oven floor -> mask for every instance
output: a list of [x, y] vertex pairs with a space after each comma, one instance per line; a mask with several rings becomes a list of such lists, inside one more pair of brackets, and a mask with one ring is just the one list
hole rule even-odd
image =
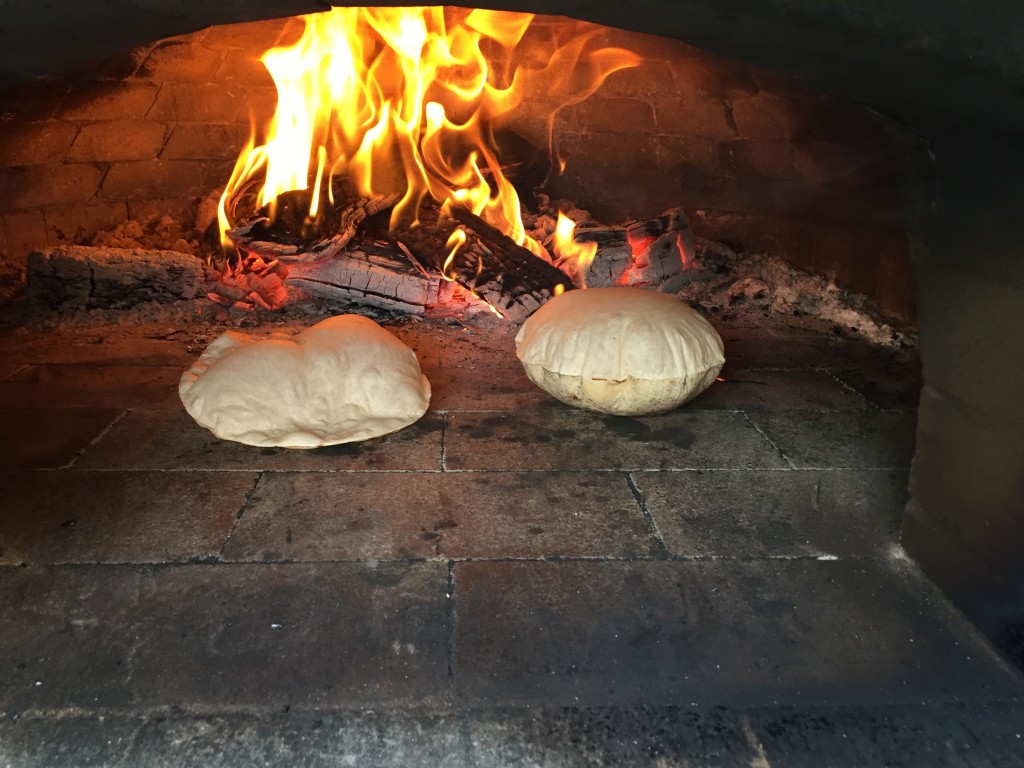
[[674, 414], [646, 419], [612, 418], [560, 406], [527, 382], [514, 356], [510, 332], [424, 322], [391, 327], [416, 350], [434, 391], [431, 411], [418, 424], [384, 439], [306, 452], [259, 449], [219, 441], [190, 420], [175, 396], [179, 374], [220, 329], [145, 325], [0, 334], [0, 397], [4, 424], [0, 560], [0, 766], [789, 766], [999, 766], [1024, 764], [1023, 681], [901, 553], [898, 540], [920, 383], [913, 355], [875, 349], [840, 337], [768, 322], [760, 328], [724, 327], [729, 362], [722, 382]]

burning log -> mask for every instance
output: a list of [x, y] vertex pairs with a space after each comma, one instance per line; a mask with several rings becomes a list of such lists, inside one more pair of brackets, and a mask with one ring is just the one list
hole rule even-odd
[[577, 244], [597, 243], [597, 251], [585, 274], [585, 286], [593, 288], [620, 285], [645, 285], [659, 283], [680, 273], [694, 258], [693, 234], [688, 219], [679, 208], [674, 208], [653, 219], [631, 222], [622, 227], [584, 226], [576, 228], [573, 237]]
[[[218, 210], [219, 231], [228, 233], [243, 260], [253, 254], [265, 263], [308, 263], [303, 275], [293, 275], [291, 281], [336, 297], [366, 296], [379, 305], [378, 285], [408, 291], [399, 301], [418, 305], [433, 293], [435, 276], [459, 284], [511, 320], [522, 320], [558, 291], [573, 287], [567, 275], [520, 245], [522, 198], [529, 199], [548, 176], [552, 158], [519, 137], [495, 127], [524, 96], [527, 82], [544, 83], [553, 99], [548, 130], [557, 111], [590, 95], [612, 72], [641, 64], [642, 57], [621, 48], [584, 49], [590, 34], [581, 33], [535, 66], [515, 52], [533, 17], [524, 13], [503, 18], [490, 11], [456, 12], [437, 6], [422, 8], [334, 8], [328, 13], [306, 15], [303, 36], [291, 46], [274, 48], [261, 58], [278, 89], [278, 112], [239, 157]], [[389, 224], [417, 221], [392, 234], [414, 260], [428, 265], [426, 283], [413, 273], [389, 263], [375, 263], [362, 233], [376, 216], [394, 205]], [[424, 224], [423, 200], [433, 200], [446, 211], [458, 205], [466, 209]], [[351, 265], [331, 264], [329, 259], [347, 256]], [[489, 56], [464, 56], [465, 51], [486, 50]], [[486, 223], [468, 211], [486, 210]]]
[[[559, 290], [573, 287], [567, 275], [464, 208], [456, 207], [448, 218], [435, 203], [422, 205], [417, 223], [388, 232], [383, 215], [394, 205], [398, 195], [380, 195], [352, 200], [337, 206], [321, 205], [321, 215], [309, 220], [310, 192], [302, 190], [279, 196], [273, 220], [268, 206], [246, 217], [228, 232], [243, 262], [254, 258], [259, 264], [279, 262], [286, 265], [285, 282], [322, 298], [420, 314], [440, 301], [444, 280], [456, 282], [490, 304], [503, 316], [520, 323]], [[344, 194], [344, 182], [340, 179], [334, 195]]]
[[309, 220], [310, 196], [305, 189], [282, 194], [278, 197], [275, 214], [271, 216], [267, 206], [239, 222], [227, 234], [240, 250], [256, 253], [265, 259], [278, 259], [285, 262], [326, 259], [343, 251], [366, 219], [391, 208], [400, 197], [396, 194], [359, 197], [338, 206], [325, 206], [321, 215]]
[[26, 291], [30, 300], [48, 307], [61, 309], [78, 308], [124, 309], [145, 301], [169, 302], [192, 299], [209, 291], [217, 280], [216, 274], [202, 261], [191, 255], [167, 250], [123, 249], [72, 245], [34, 251], [27, 259]]
[[458, 207], [453, 209], [453, 218], [443, 217], [435, 206], [421, 212], [419, 224], [415, 227], [398, 230], [392, 234], [419, 259], [474, 293], [492, 306], [505, 317], [520, 323], [555, 293], [574, 287], [565, 273], [521, 246], [468, 210]]
[[692, 262], [694, 257], [693, 233], [688, 219], [680, 209], [674, 208], [653, 219], [626, 224], [627, 237], [637, 256], [632, 269], [642, 275], [641, 280], [635, 280], [628, 283], [634, 285], [644, 282], [657, 282], [676, 275], [688, 262]]

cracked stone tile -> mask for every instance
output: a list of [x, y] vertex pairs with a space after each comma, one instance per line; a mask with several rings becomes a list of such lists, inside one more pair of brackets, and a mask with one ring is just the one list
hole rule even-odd
[[86, 452], [78, 464], [83, 468], [153, 469], [294, 470], [323, 471], [342, 470], [439, 470], [443, 416], [430, 412], [411, 426], [386, 436], [365, 441], [307, 450], [260, 448], [220, 439], [199, 425], [182, 409], [165, 411], [134, 411], [119, 423], [100, 441]]
[[477, 472], [469, 473], [348, 473], [325, 482], [322, 474], [267, 473], [260, 482], [223, 555], [230, 560], [304, 560], [387, 559], [444, 556], [449, 558], [586, 556], [629, 557], [657, 555], [659, 549], [623, 477], [617, 473]]
[[208, 768], [275, 768], [279, 766], [302, 766], [306, 768], [334, 768], [338, 766], [357, 766], [361, 768], [406, 768], [410, 766], [445, 768], [471, 768], [476, 765], [467, 761], [467, 746], [458, 715], [439, 713], [413, 713], [389, 711], [337, 712], [321, 711], [266, 715], [261, 717], [228, 715], [187, 719], [180, 717], [152, 721], [143, 727], [131, 749], [128, 765], [144, 765], [150, 768], [176, 768], [182, 765], [193, 765]]
[[829, 555], [846, 557], [883, 554], [898, 542], [903, 509], [908, 497], [906, 471], [843, 470], [821, 472], [805, 471], [646, 472], [634, 474], [635, 481], [670, 552], [685, 557], [803, 557]]
[[455, 684], [458, 695], [465, 702], [577, 706], [622, 705], [738, 706], [986, 701], [1017, 695], [1019, 684], [976, 631], [923, 578], [907, 566], [854, 560], [716, 560], [615, 563], [573, 562], [473, 562], [456, 564]]
[[8, 468], [55, 468], [64, 466], [73, 460], [124, 412], [120, 409], [63, 408], [54, 407], [42, 408], [6, 408], [0, 408], [0, 422], [4, 425], [5, 439], [0, 442], [0, 464]]
[[168, 562], [216, 556], [255, 482], [256, 473], [234, 472], [100, 472], [65, 470], [50, 472], [0, 473], [0, 497], [9, 500], [0, 511], [0, 563]]
[[156, 566], [67, 566], [0, 569], [0, 638], [0, 710], [21, 711], [28, 709], [180, 707], [190, 709], [303, 706], [311, 707], [439, 704], [447, 694], [449, 626], [446, 564], [439, 562], [420, 563], [338, 564], [219, 564]]
[[7, 379], [15, 373], [25, 368], [25, 364], [0, 364], [0, 381]]
[[558, 405], [505, 413], [449, 413], [449, 428], [446, 435], [446, 467], [450, 469], [493, 469], [568, 470], [706, 468], [771, 468], [787, 466], [775, 450], [740, 413], [681, 409], [665, 415], [640, 418], [610, 416]]
[[764, 409], [862, 410], [869, 407], [867, 402], [856, 393], [849, 390], [824, 371], [806, 370], [801, 371], [745, 370], [739, 369], [721, 377], [725, 381], [717, 381], [707, 390], [684, 407], [689, 408]]
[[474, 765], [519, 768], [538, 766], [553, 768], [640, 766], [654, 768], [661, 766], [714, 766], [718, 768], [748, 768], [756, 763], [757, 752], [750, 744], [739, 715], [727, 710], [703, 711], [674, 706], [602, 707], [573, 706], [561, 708], [547, 707], [495, 710], [468, 719]]
[[29, 331], [24, 333], [0, 335], [0, 354], [7, 360], [23, 363], [40, 364], [93, 364], [149, 366], [178, 366], [182, 372], [199, 353], [199, 349], [193, 349], [189, 339], [177, 328], [144, 326], [133, 328], [65, 328], [49, 331]]
[[916, 415], [911, 413], [896, 413], [872, 411], [854, 412], [824, 412], [810, 411], [764, 412], [758, 411], [749, 413], [750, 418], [798, 468], [806, 469], [817, 468], [909, 468], [914, 448]]
[[67, 766], [78, 768], [99, 768], [128, 767], [126, 760], [131, 746], [145, 720], [142, 716], [99, 716], [93, 715], [51, 716], [29, 713], [11, 717], [0, 717], [0, 764], [6, 768], [63, 768]]
[[837, 377], [877, 407], [886, 410], [915, 412], [917, 410], [923, 384], [919, 366], [894, 366], [876, 365], [852, 369], [838, 370], [834, 372]]
[[164, 366], [110, 365], [57, 365], [43, 364], [28, 366], [0, 383], [0, 396], [7, 405], [23, 407], [42, 407], [65, 406], [97, 408], [180, 407], [177, 390], [182, 371], [177, 367]]

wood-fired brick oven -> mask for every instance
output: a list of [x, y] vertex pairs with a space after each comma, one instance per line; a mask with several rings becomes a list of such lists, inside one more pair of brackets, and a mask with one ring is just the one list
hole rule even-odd
[[[794, 262], [874, 297], [890, 314], [907, 319], [913, 315], [908, 250], [912, 251], [925, 378], [904, 543], [925, 569], [992, 638], [1020, 657], [1024, 583], [1018, 552], [1024, 544], [1024, 450], [1022, 268], [1015, 206], [1024, 192], [1022, 148], [1014, 139], [1024, 124], [1020, 79], [1024, 74], [1020, 12], [994, 0], [968, 13], [908, 3], [871, 17], [808, 0], [801, 3], [644, 3], [545, 3], [543, 8], [615, 26], [602, 34], [645, 55], [645, 67], [618, 74], [597, 97], [568, 111], [559, 127], [570, 170], [555, 190], [611, 220], [651, 214], [675, 204], [689, 208], [696, 233], [756, 250], [775, 250]], [[202, 11], [124, 9], [98, 2], [52, 19], [36, 8], [7, 26], [3, 70], [10, 85], [0, 136], [5, 278], [16, 284], [28, 248], [75, 240], [133, 219], [147, 221], [168, 213], [185, 224], [181, 238], [187, 245], [200, 201], [223, 182], [245, 133], [249, 110], [265, 115], [273, 95], [254, 58], [261, 49], [289, 34], [289, 23], [261, 19], [320, 9], [294, 3]], [[120, 55], [96, 69], [81, 69], [96, 53]], [[880, 124], [910, 126], [898, 143]], [[782, 79], [760, 66], [785, 71], [813, 86]], [[560, 20], [539, 24], [539, 35], [556, 34]], [[879, 124], [853, 102], [890, 116]], [[528, 135], [533, 116], [526, 112], [519, 127]], [[54, 78], [25, 86], [25, 79], [43, 74]], [[251, 22], [206, 30], [209, 23]]]

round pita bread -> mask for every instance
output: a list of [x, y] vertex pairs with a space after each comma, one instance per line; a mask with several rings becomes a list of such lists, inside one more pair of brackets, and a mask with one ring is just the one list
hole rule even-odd
[[180, 380], [179, 395], [189, 415], [220, 438], [263, 447], [310, 448], [374, 438], [400, 429], [417, 421], [429, 408], [430, 388], [411, 349], [370, 319], [355, 315], [341, 315], [323, 321], [293, 336], [280, 333], [259, 337], [228, 331], [215, 340]]
[[523, 324], [516, 337], [516, 351], [530, 380], [566, 404], [611, 414], [634, 416], [668, 412], [699, 394], [713, 382], [724, 363], [724, 344], [715, 330], [701, 315], [672, 296], [636, 288], [618, 287], [569, 291], [549, 301]]

